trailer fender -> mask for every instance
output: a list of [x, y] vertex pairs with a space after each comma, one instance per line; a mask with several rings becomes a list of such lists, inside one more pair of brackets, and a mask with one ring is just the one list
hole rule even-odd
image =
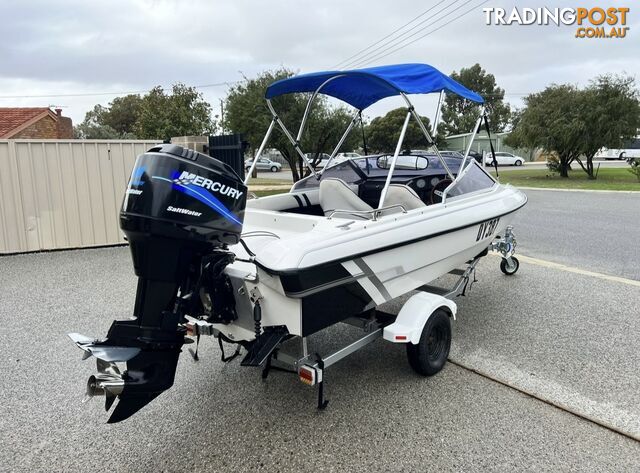
[[383, 331], [383, 338], [388, 341], [395, 343], [407, 343], [418, 344], [424, 327], [430, 316], [438, 309], [442, 308], [447, 312], [455, 319], [457, 310], [457, 306], [454, 302], [439, 295], [426, 292], [421, 292], [412, 296], [402, 307], [394, 323], [385, 327]]

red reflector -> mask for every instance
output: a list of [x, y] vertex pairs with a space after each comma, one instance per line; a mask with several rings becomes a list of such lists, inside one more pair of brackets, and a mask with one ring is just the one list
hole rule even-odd
[[305, 370], [301, 370], [303, 371], [300, 371], [300, 377], [310, 381], [313, 380], [313, 376], [312, 373]]
[[308, 368], [302, 367], [299, 371], [299, 377], [302, 382], [308, 385], [314, 385], [316, 382], [316, 372], [312, 368]]
[[187, 330], [187, 334], [188, 336], [192, 336], [196, 335], [195, 332], [195, 325], [189, 322], [185, 325]]
[[405, 341], [407, 340], [407, 336], [405, 335], [396, 335], [395, 338], [395, 340]]

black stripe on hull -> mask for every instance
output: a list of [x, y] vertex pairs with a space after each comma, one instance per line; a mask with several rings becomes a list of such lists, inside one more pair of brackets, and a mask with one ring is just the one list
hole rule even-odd
[[[311, 289], [317, 288], [337, 281], [348, 280], [352, 278], [351, 274], [339, 263], [331, 263], [314, 267], [309, 269], [305, 269], [292, 273], [279, 274], [285, 293], [289, 296], [295, 296], [296, 293], [302, 293]], [[298, 295], [303, 297], [303, 294]]]
[[[371, 254], [378, 253], [441, 236], [478, 225], [488, 219], [484, 219], [473, 223], [432, 234], [390, 245], [336, 260], [306, 268], [281, 271], [275, 271], [264, 266], [257, 261], [254, 263], [260, 268], [271, 275], [280, 277], [285, 294], [290, 297], [305, 297], [307, 292], [311, 291], [324, 293], [323, 286], [332, 287], [356, 279], [342, 266], [341, 262], [360, 259]], [[511, 211], [490, 218], [503, 217], [515, 212], [525, 205], [526, 201], [521, 206]]]
[[302, 336], [307, 336], [319, 331], [345, 319], [362, 313], [365, 309], [373, 300], [357, 281], [353, 282], [332, 288], [307, 296], [302, 299]]

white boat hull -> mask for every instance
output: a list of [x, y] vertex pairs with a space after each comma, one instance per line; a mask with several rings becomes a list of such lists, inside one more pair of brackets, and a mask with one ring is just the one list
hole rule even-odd
[[[353, 222], [346, 228], [341, 228], [348, 220], [247, 209], [245, 228], [249, 236], [253, 232], [272, 232], [275, 236], [260, 236], [251, 242], [258, 270], [248, 263], [237, 262], [226, 269], [240, 293], [247, 294], [256, 287], [264, 297], [262, 304], [262, 326], [285, 325], [292, 335], [306, 336], [341, 320], [403, 295], [449, 272], [481, 254], [510, 223], [516, 211], [526, 203], [526, 196], [515, 188], [497, 186], [491, 192], [463, 198], [413, 211], [386, 216], [377, 221]], [[233, 323], [216, 327], [231, 339], [253, 339], [253, 322], [249, 304], [237, 304], [239, 319]], [[240, 245], [232, 248], [241, 257], [249, 256]]]

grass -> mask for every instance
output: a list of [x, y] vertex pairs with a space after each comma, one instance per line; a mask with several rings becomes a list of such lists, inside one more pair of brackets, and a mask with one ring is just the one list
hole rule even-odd
[[640, 191], [640, 183], [634, 175], [629, 172], [628, 168], [605, 168], [599, 170], [597, 180], [589, 180], [585, 172], [580, 169], [575, 169], [569, 173], [569, 178], [562, 178], [557, 174], [553, 174], [547, 169], [499, 169], [499, 179], [501, 183], [508, 183], [515, 186], [528, 187], [574, 189], [599, 190]]
[[249, 186], [255, 185], [274, 186], [281, 185], [285, 186], [287, 185], [291, 187], [292, 183], [290, 179], [279, 179], [257, 178], [251, 178], [249, 181]]
[[[588, 180], [585, 172], [580, 169], [575, 169], [571, 171], [568, 178], [562, 178], [546, 169], [511, 169], [499, 168], [499, 179], [501, 183], [508, 183], [516, 186], [527, 187], [573, 189], [598, 190], [640, 191], [640, 183], [634, 175], [626, 168], [608, 168], [600, 169], [597, 180]], [[260, 197], [288, 192], [291, 182], [284, 180], [259, 178], [250, 180], [249, 186], [282, 186], [278, 189], [252, 191]]]
[[287, 189], [277, 189], [265, 190], [251, 191], [259, 197], [263, 197], [273, 195], [284, 193], [288, 192], [289, 191], [288, 187]]

